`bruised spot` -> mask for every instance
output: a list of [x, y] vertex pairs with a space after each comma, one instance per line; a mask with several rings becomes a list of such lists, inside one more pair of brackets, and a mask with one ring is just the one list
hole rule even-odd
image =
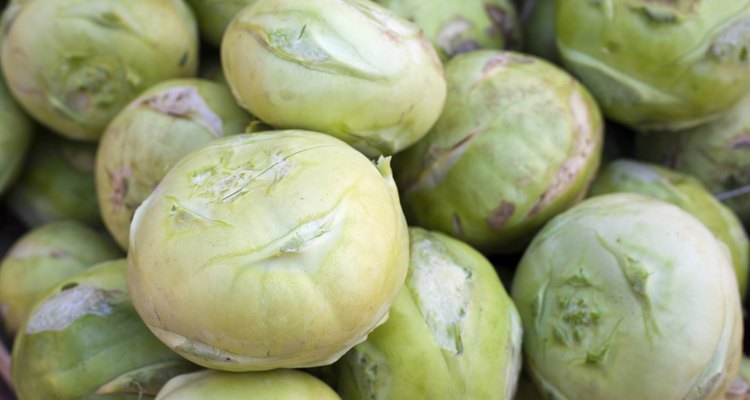
[[478, 49], [479, 45], [475, 42], [469, 39], [463, 38], [473, 27], [472, 22], [464, 18], [458, 17], [449, 21], [442, 26], [435, 39], [437, 45], [450, 57], [460, 53]]
[[453, 213], [451, 217], [451, 220], [454, 232], [458, 237], [463, 237], [464, 235], [463, 227], [462, 226], [462, 222], [459, 215], [457, 213]]
[[728, 143], [727, 148], [729, 150], [737, 150], [750, 149], [750, 131], [737, 137]]
[[483, 75], [480, 80], [488, 76], [494, 75], [506, 69], [509, 65], [518, 64], [532, 64], [536, 62], [534, 59], [523, 55], [504, 52], [495, 55], [486, 62], [483, 68]]
[[750, 385], [742, 378], [738, 376], [734, 379], [729, 387], [726, 392], [726, 400], [740, 400], [750, 398]]
[[129, 180], [132, 175], [132, 170], [126, 166], [120, 166], [112, 173], [109, 176], [111, 182], [112, 190], [110, 197], [110, 201], [112, 204], [115, 211], [117, 211], [121, 208], [129, 188]]
[[92, 286], [84, 285], [73, 287], [55, 294], [42, 303], [28, 319], [25, 330], [25, 334], [35, 334], [48, 331], [60, 331], [64, 330], [79, 319], [88, 315], [93, 315], [104, 317], [112, 313], [113, 307], [128, 300], [127, 294], [123, 291], [102, 289]]
[[193, 86], [184, 86], [169, 89], [147, 98], [136, 104], [136, 106], [145, 105], [157, 111], [174, 117], [188, 119], [204, 127], [217, 138], [224, 137], [224, 133], [221, 118], [213, 112], [199, 92], [197, 88]]
[[492, 37], [499, 33], [502, 35], [505, 48], [512, 47], [517, 47], [519, 40], [517, 33], [516, 16], [512, 13], [494, 4], [485, 4], [485, 10], [492, 24], [487, 30], [486, 34]]
[[457, 44], [454, 49], [453, 55], [465, 53], [478, 50], [481, 48], [480, 44], [475, 41], [471, 39], [466, 39]]
[[496, 230], [503, 228], [506, 224], [512, 217], [515, 211], [515, 204], [503, 201], [501, 205], [490, 212], [490, 213], [486, 219], [487, 224], [491, 227]]

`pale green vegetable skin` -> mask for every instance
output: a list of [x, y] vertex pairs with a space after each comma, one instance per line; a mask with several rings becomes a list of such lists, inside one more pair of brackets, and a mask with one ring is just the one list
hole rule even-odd
[[487, 253], [520, 251], [530, 239], [530, 235], [554, 215], [573, 205], [583, 196], [599, 164], [602, 148], [602, 119], [597, 107], [585, 88], [563, 71], [543, 60], [516, 53], [484, 50], [455, 56], [447, 65], [448, 97], [445, 109], [435, 127], [416, 145], [395, 157], [394, 166], [406, 214], [412, 224], [448, 233]]
[[8, 188], [15, 180], [20, 172], [33, 136], [33, 124], [30, 119], [15, 102], [11, 96], [3, 80], [0, 78], [0, 196], [2, 196]]
[[242, 371], [310, 367], [331, 364], [381, 323], [404, 281], [408, 265], [408, 232], [387, 158], [375, 164], [343, 142], [325, 134], [303, 131], [281, 131], [230, 136], [213, 142], [180, 160], [167, 174], [158, 187], [135, 213], [130, 238], [128, 280], [136, 309], [155, 334], [178, 353], [203, 366], [221, 370]]
[[131, 220], [135, 210], [156, 186], [172, 165], [185, 155], [213, 140], [232, 134], [241, 133], [254, 119], [237, 105], [228, 88], [224, 85], [204, 80], [191, 79], [165, 81], [147, 90], [125, 108], [106, 129], [98, 148], [95, 171], [97, 195], [104, 224], [122, 248], [127, 248]]
[[198, 48], [198, 34], [194, 15], [182, 0], [36, 0], [22, 2], [11, 9], [11, 15], [5, 14], [6, 28], [2, 41], [2, 67], [10, 89], [28, 113], [53, 130], [73, 139], [97, 141], [112, 118], [142, 91], [162, 80], [193, 76], [197, 71]]
[[522, 257], [512, 288], [512, 296], [523, 320], [525, 366], [547, 399], [628, 400], [655, 400], [720, 399], [738, 371], [742, 350], [742, 311], [735, 277], [727, 250], [702, 223], [676, 206], [638, 194], [619, 193], [593, 197], [555, 218], [541, 230]]
[[521, 364], [521, 322], [517, 311], [489, 261], [471, 247], [446, 235], [417, 228], [410, 228], [410, 264], [405, 285], [389, 313], [388, 321], [371, 333], [365, 342], [356, 346], [339, 362], [340, 390], [343, 399], [487, 399], [510, 400], [515, 392]]
[[714, 235], [726, 245], [730, 253], [741, 297], [745, 296], [747, 287], [750, 247], [747, 234], [737, 216], [728, 208], [715, 199], [707, 189], [694, 177], [652, 164], [627, 160], [617, 160], [603, 168], [591, 188], [589, 195], [594, 196], [617, 192], [631, 192], [640, 193], [675, 205], [686, 211], [698, 219], [712, 231]]
[[425, 37], [429, 39], [442, 59], [446, 60], [458, 54], [481, 49], [502, 49], [515, 47], [520, 40], [520, 26], [515, 8], [509, 0], [446, 0], [436, 4], [429, 0], [376, 0], [376, 2], [393, 11], [400, 16], [415, 23], [423, 30]]
[[607, 117], [637, 129], [679, 129], [697, 125], [715, 118], [732, 107], [750, 88], [750, 0], [675, 0], [665, 1], [643, 0], [558, 0], [557, 4], [556, 29], [558, 48], [565, 66], [590, 89]]
[[187, 0], [187, 3], [191, 6], [195, 13], [200, 29], [200, 33], [204, 40], [213, 45], [219, 47], [226, 29], [235, 16], [246, 7], [255, 2], [255, 0]]
[[17, 181], [8, 192], [7, 206], [29, 227], [37, 227], [56, 220], [72, 219], [91, 225], [100, 225], [101, 221], [95, 181], [95, 158], [97, 146], [95, 144], [71, 141], [49, 132], [38, 132], [35, 138], [22, 172]]
[[176, 355], [151, 334], [135, 312], [129, 298], [125, 279], [126, 261], [122, 259], [100, 264], [61, 282], [36, 306], [16, 338], [12, 354], [13, 381], [19, 400], [55, 399], [60, 400], [131, 400], [152, 399], [166, 382], [173, 377], [194, 370], [195, 366]]
[[339, 400], [340, 398], [333, 390], [320, 380], [304, 372], [280, 369], [272, 371], [241, 373], [231, 373], [212, 370], [205, 370], [175, 377], [167, 383], [155, 400], [200, 400], [211, 399], [234, 400]]
[[265, 122], [279, 128], [312, 130], [334, 135], [371, 157], [393, 154], [411, 145], [424, 135], [439, 117], [445, 98], [445, 80], [443, 67], [434, 49], [417, 26], [368, 0], [257, 0], [253, 5], [243, 10], [231, 23], [222, 42], [222, 64], [230, 87], [241, 105]]
[[709, 190], [736, 213], [746, 225], [750, 227], [750, 96], [747, 96], [732, 110], [714, 122], [677, 133], [666, 133], [643, 135], [636, 138], [636, 153], [638, 157], [659, 163], [694, 176], [704, 183]]
[[86, 226], [74, 221], [61, 221], [48, 224], [30, 231], [21, 237], [10, 249], [0, 265], [0, 308], [6, 328], [13, 335], [25, 319], [35, 303], [41, 299], [49, 289], [65, 278], [82, 271], [97, 263], [121, 257], [122, 254], [111, 240]]

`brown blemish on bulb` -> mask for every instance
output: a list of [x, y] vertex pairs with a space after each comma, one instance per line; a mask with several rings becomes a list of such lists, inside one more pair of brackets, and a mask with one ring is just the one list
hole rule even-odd
[[490, 212], [486, 219], [487, 224], [491, 227], [496, 230], [503, 228], [512, 217], [514, 213], [516, 208], [514, 204], [509, 202], [503, 201], [501, 205]]
[[750, 149], [750, 131], [735, 138], [728, 143], [727, 148], [729, 150], [735, 150]]
[[485, 4], [485, 10], [492, 24], [491, 26], [486, 29], [486, 34], [491, 37], [495, 36], [498, 32], [502, 35], [505, 48], [514, 48], [518, 47], [519, 41], [516, 23], [516, 17], [513, 13], [503, 9], [493, 4]]
[[128, 190], [129, 180], [132, 175], [132, 170], [126, 166], [119, 166], [114, 172], [109, 174], [109, 176], [112, 186], [112, 190], [110, 200], [115, 211], [119, 210], [122, 206], [123, 202]]
[[175, 117], [189, 119], [205, 128], [217, 138], [220, 138], [224, 136], [223, 126], [221, 118], [212, 111], [195, 86], [183, 86], [169, 89], [154, 95], [139, 102], [136, 106], [144, 105], [162, 113]]
[[459, 215], [457, 213], [453, 213], [451, 217], [451, 221], [455, 235], [459, 237], [464, 237], [464, 233], [461, 220]]

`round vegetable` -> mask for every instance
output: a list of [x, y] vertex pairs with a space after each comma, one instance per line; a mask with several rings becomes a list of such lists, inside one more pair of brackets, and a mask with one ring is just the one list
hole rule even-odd
[[305, 129], [331, 134], [345, 141], [369, 156], [388, 155], [404, 149], [422, 137], [437, 120], [445, 100], [445, 81], [443, 68], [435, 51], [416, 26], [368, 0], [257, 0], [254, 5], [243, 10], [228, 28], [222, 43], [222, 61], [227, 81], [241, 105], [270, 125], [282, 128]]
[[404, 281], [408, 265], [408, 233], [387, 158], [375, 164], [340, 140], [320, 133], [301, 131], [281, 131], [232, 136], [212, 142], [179, 161], [135, 213], [130, 236], [128, 280], [136, 309], [155, 334], [178, 353], [202, 366], [229, 371], [244, 371], [310, 367], [333, 363], [383, 321]]
[[153, 398], [165, 383], [174, 376], [194, 370], [195, 366], [189, 363], [167, 348], [149, 332], [134, 310], [128, 294], [125, 278], [126, 263], [124, 259], [100, 264], [86, 271], [70, 277], [58, 285], [36, 306], [20, 331], [14, 343], [12, 365], [13, 381], [19, 400], [55, 399], [59, 400], [100, 399], [140, 400]]
[[56, 220], [72, 219], [91, 225], [100, 225], [101, 221], [94, 174], [95, 164], [96, 145], [68, 140], [48, 132], [38, 132], [35, 138], [27, 161], [17, 182], [10, 189], [7, 199], [7, 206], [29, 227], [37, 227]]
[[29, 313], [33, 305], [43, 297], [49, 289], [65, 278], [82, 271], [97, 263], [121, 257], [121, 253], [111, 241], [90, 228], [75, 221], [60, 221], [48, 224], [30, 231], [21, 237], [8, 252], [0, 265], [0, 308], [6, 328], [12, 335], [16, 332]]
[[102, 216], [105, 225], [121, 247], [127, 248], [130, 223], [135, 210], [157, 185], [172, 165], [185, 155], [211, 141], [229, 134], [241, 133], [253, 118], [237, 105], [227, 86], [203, 80], [171, 80], [156, 85], [142, 94], [120, 113], [107, 128], [98, 147], [96, 163], [96, 188]]
[[462, 242], [439, 233], [410, 227], [410, 263], [405, 285], [391, 309], [388, 321], [374, 331], [365, 342], [354, 347], [340, 362], [340, 392], [343, 399], [486, 399], [511, 400], [515, 391], [521, 364], [521, 323], [516, 309], [503, 287], [492, 265], [478, 252]]
[[7, 189], [15, 180], [20, 172], [33, 136], [33, 124], [30, 119], [15, 102], [8, 91], [6, 85], [0, 77], [0, 195], [4, 194]]
[[543, 60], [511, 52], [477, 51], [456, 56], [446, 65], [449, 85], [446, 107], [435, 127], [420, 142], [395, 158], [394, 165], [406, 213], [412, 224], [441, 231], [463, 240], [487, 254], [520, 251], [532, 234], [550, 218], [574, 204], [583, 196], [599, 165], [602, 145], [602, 121], [597, 107], [584, 87], [563, 71]]
[[223, 36], [227, 27], [235, 16], [246, 7], [255, 2], [255, 0], [186, 0], [194, 11], [200, 28], [200, 33], [204, 40], [215, 46], [220, 46]]
[[112, 118], [143, 90], [162, 80], [192, 76], [196, 73], [198, 54], [197, 27], [192, 13], [182, 0], [35, 0], [16, 2], [5, 16], [5, 30], [2, 40], [2, 67], [10, 89], [27, 112], [54, 131], [73, 139], [96, 141]]
[[732, 107], [750, 88], [750, 0], [616, 0], [602, 1], [580, 0], [558, 0], [557, 5], [556, 24], [557, 44], [564, 64], [591, 90], [607, 117], [638, 129], [680, 129], [700, 124], [715, 118]]
[[727, 250], [702, 223], [676, 206], [638, 194], [619, 193], [593, 197], [555, 218], [540, 231], [522, 257], [512, 288], [512, 295], [523, 320], [525, 366], [547, 398], [564, 399], [610, 400], [721, 399], [737, 373], [742, 351], [742, 311], [735, 277]]
[[156, 400], [202, 400], [206, 399], [239, 400], [336, 400], [341, 399], [333, 390], [321, 381], [306, 373], [300, 371], [279, 369], [272, 371], [241, 373], [230, 373], [213, 370], [205, 370], [175, 377], [170, 380], [159, 393]]
[[499, 49], [516, 47], [520, 39], [520, 26], [515, 9], [510, 0], [446, 0], [437, 4], [428, 0], [376, 0], [376, 2], [393, 11], [400, 16], [415, 23], [423, 30], [425, 37], [429, 39], [444, 61], [458, 54], [483, 49]]
[[726, 245], [729, 250], [737, 279], [741, 296], [745, 296], [747, 286], [750, 251], [747, 234], [737, 216], [728, 208], [716, 200], [699, 181], [691, 176], [651, 164], [627, 160], [618, 160], [606, 166], [600, 173], [591, 188], [590, 195], [594, 196], [604, 194], [618, 192], [631, 192], [640, 193], [675, 205], [688, 212], [702, 222], [720, 240]]
[[750, 95], [742, 100], [738, 106], [718, 120], [702, 126], [676, 133], [666, 133], [643, 135], [638, 136], [636, 140], [636, 153], [639, 158], [659, 163], [694, 176], [700, 180], [721, 201], [736, 212], [739, 217], [746, 225], [750, 226]]

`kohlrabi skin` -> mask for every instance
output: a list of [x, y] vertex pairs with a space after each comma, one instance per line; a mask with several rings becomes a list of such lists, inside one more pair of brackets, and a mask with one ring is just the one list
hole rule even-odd
[[255, 2], [255, 0], [186, 0], [188, 4], [192, 7], [199, 25], [201, 37], [207, 42], [214, 46], [219, 47], [226, 29], [235, 16], [246, 7]]
[[446, 86], [443, 67], [432, 45], [424, 37], [420, 28], [390, 11], [368, 0], [256, 0], [253, 5], [240, 12], [227, 29], [222, 44], [222, 63], [227, 81], [240, 104], [267, 124], [280, 128], [313, 130], [336, 136], [371, 157], [390, 155], [406, 148], [421, 138], [437, 120], [444, 105]]
[[520, 43], [520, 25], [516, 11], [510, 0], [445, 0], [438, 3], [428, 0], [375, 0], [380, 4], [404, 18], [417, 24], [423, 31], [426, 38], [430, 40], [442, 59], [446, 60], [458, 54], [483, 49], [501, 49], [517, 47]]
[[745, 296], [747, 286], [750, 251], [747, 234], [741, 222], [732, 210], [722, 204], [694, 177], [656, 165], [637, 161], [621, 159], [611, 163], [601, 170], [590, 191], [590, 196], [619, 192], [631, 192], [640, 193], [676, 205], [694, 216], [710, 229], [715, 236], [727, 246], [731, 256], [739, 287], [741, 297]]
[[185, 155], [213, 140], [232, 134], [242, 133], [254, 119], [236, 104], [230, 91], [225, 85], [204, 80], [185, 79], [167, 81], [160, 83], [143, 93], [122, 111], [105, 130], [98, 148], [96, 163], [96, 185], [102, 220], [107, 228], [122, 248], [127, 248], [130, 223], [135, 210], [156, 186], [172, 165]]
[[0, 196], [2, 196], [19, 175], [31, 143], [34, 131], [34, 125], [32, 121], [17, 104], [9, 92], [3, 80], [0, 77]]
[[658, 133], [639, 135], [636, 140], [636, 155], [640, 158], [661, 164], [694, 176], [700, 180], [717, 198], [737, 213], [746, 226], [750, 226], [750, 95], [748, 95], [732, 110], [714, 122], [676, 133]]
[[345, 143], [328, 135], [306, 131], [282, 131], [237, 135], [215, 141], [190, 154], [177, 163], [135, 213], [130, 236], [128, 280], [136, 309], [153, 332], [176, 352], [205, 367], [231, 371], [246, 371], [310, 367], [331, 364], [383, 322], [405, 279], [408, 266], [408, 232], [387, 157], [374, 163]]
[[483, 255], [469, 246], [446, 235], [417, 228], [410, 228], [410, 263], [405, 285], [390, 310], [388, 321], [373, 331], [365, 342], [354, 347], [339, 363], [339, 391], [343, 399], [351, 400], [368, 399], [485, 399], [512, 400], [521, 366], [521, 323], [516, 309], [501, 283], [493, 267]]
[[241, 373], [233, 373], [214, 370], [204, 370], [178, 376], [170, 380], [159, 393], [155, 400], [203, 400], [207, 399], [238, 400], [340, 400], [339, 396], [333, 390], [320, 380], [307, 373], [295, 370], [277, 369], [279, 370]]
[[518, 53], [485, 50], [458, 55], [447, 63], [448, 95], [445, 109], [433, 129], [414, 146], [394, 158], [394, 168], [406, 214], [411, 224], [449, 234], [488, 254], [517, 252], [523, 249], [535, 231], [553, 216], [578, 202], [584, 195], [599, 165], [602, 150], [603, 124], [598, 108], [584, 87], [562, 70], [543, 60]]
[[750, 0], [670, 0], [666, 1], [644, 0], [558, 0], [557, 4], [556, 23], [557, 44], [563, 63], [592, 93], [608, 118], [640, 130], [662, 129], [675, 130], [698, 125], [719, 117], [741, 99], [750, 89]]
[[742, 353], [742, 309], [735, 276], [727, 249], [701, 222], [677, 206], [635, 193], [615, 193], [591, 198], [555, 218], [542, 229], [527, 249], [519, 265], [512, 287], [512, 296], [523, 320], [525, 367], [546, 399], [567, 400], [652, 400], [721, 399], [737, 373]]
[[13, 383], [19, 400], [53, 399], [57, 400], [100, 399], [134, 400], [153, 399], [164, 384], [173, 377], [193, 370], [197, 367], [183, 359], [166, 347], [149, 331], [133, 308], [128, 293], [125, 277], [126, 261], [122, 259], [100, 264], [62, 281], [37, 304], [17, 335], [12, 352]]
[[95, 182], [95, 157], [97, 148], [96, 144], [69, 140], [49, 132], [37, 132], [20, 176], [7, 194], [7, 205], [16, 216], [29, 227], [37, 227], [53, 221], [71, 219], [95, 226], [101, 225], [101, 220]]
[[190, 9], [182, 0], [35, 0], [13, 2], [4, 15], [4, 32], [1, 45], [2, 67], [8, 86], [27, 112], [51, 129], [71, 139], [97, 141], [106, 126], [116, 114], [142, 91], [162, 80], [192, 76], [196, 73], [198, 56], [198, 38], [197, 25]]
[[80, 223], [68, 220], [55, 222], [31, 230], [15, 242], [0, 264], [0, 309], [5, 327], [11, 335], [15, 334], [21, 324], [26, 318], [31, 309], [52, 287], [65, 278], [85, 270], [97, 263], [122, 257], [122, 253], [110, 239]]

